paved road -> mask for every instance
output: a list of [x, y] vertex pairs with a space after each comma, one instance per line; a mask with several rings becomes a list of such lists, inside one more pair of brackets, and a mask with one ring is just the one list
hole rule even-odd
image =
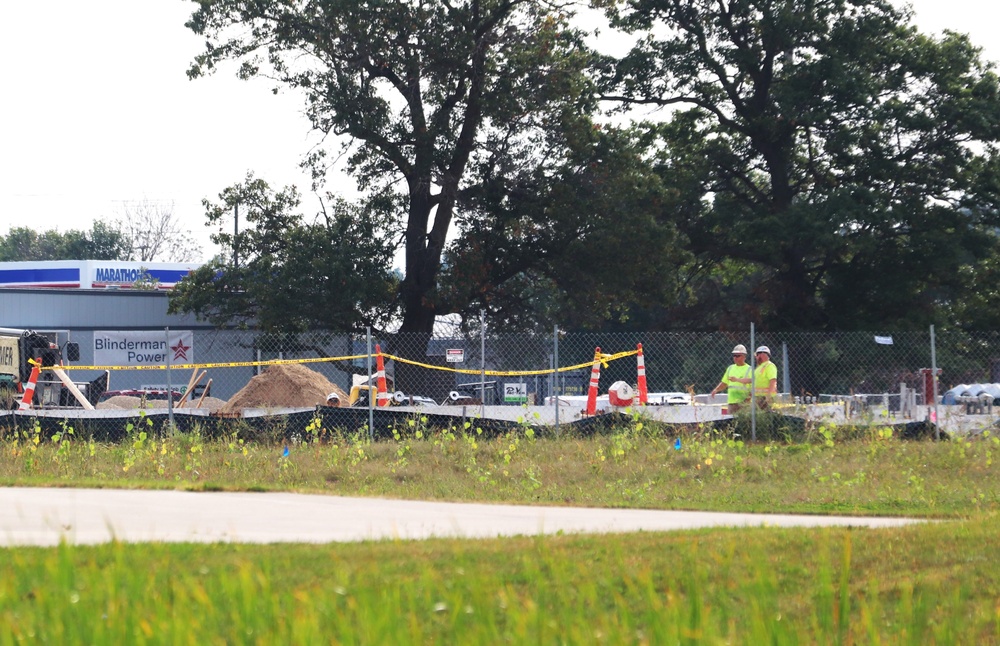
[[122, 541], [207, 542], [225, 541], [258, 543], [359, 541], [367, 539], [449, 537], [475, 538], [565, 532], [593, 533], [672, 530], [719, 526], [829, 526], [886, 527], [918, 522], [912, 519], [759, 514], [525, 506], [408, 501], [280, 493], [238, 493], [88, 489], [0, 488], [0, 546], [57, 544], [61, 538], [76, 544], [102, 543], [115, 538]]

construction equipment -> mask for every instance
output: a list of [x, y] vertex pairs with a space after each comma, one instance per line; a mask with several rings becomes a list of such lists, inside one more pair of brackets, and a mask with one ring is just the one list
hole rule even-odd
[[[366, 384], [357, 384], [352, 386], [349, 395], [348, 406], [367, 406], [372, 393], [377, 393], [377, 386]], [[361, 392], [365, 391], [365, 398], [361, 399]]]
[[[352, 386], [349, 395], [347, 406], [368, 406], [370, 402], [368, 398], [374, 396], [377, 402], [378, 394], [378, 387], [366, 384], [357, 384]], [[407, 405], [411, 406], [432, 405], [437, 404], [434, 400], [428, 397], [407, 395], [400, 391], [395, 391], [391, 396], [387, 398], [391, 405]]]
[[41, 368], [30, 404], [36, 406], [57, 406], [61, 407], [80, 406], [86, 409], [93, 409], [98, 399], [108, 388], [109, 372], [105, 372], [90, 382], [74, 383], [60, 367], [64, 361], [79, 361], [80, 356], [78, 343], [67, 342], [61, 347], [46, 336], [31, 330], [0, 328], [0, 406], [6, 409], [18, 408], [19, 396], [29, 382], [34, 362]]

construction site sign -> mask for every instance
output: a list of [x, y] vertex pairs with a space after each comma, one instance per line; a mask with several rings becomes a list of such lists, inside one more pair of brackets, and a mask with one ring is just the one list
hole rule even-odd
[[528, 401], [527, 384], [523, 382], [518, 383], [508, 383], [504, 384], [504, 402], [517, 402], [522, 403]]
[[464, 349], [446, 349], [446, 362], [451, 363], [460, 363], [464, 362]]

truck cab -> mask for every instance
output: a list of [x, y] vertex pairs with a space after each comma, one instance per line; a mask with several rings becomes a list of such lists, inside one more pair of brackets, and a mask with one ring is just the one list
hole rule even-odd
[[[6, 409], [16, 409], [31, 375], [34, 361], [44, 370], [38, 378], [32, 403], [36, 405], [71, 406], [76, 405], [76, 399], [61, 379], [56, 379], [52, 371], [43, 368], [56, 368], [66, 361], [80, 361], [79, 344], [68, 342], [61, 347], [46, 336], [31, 330], [0, 328], [0, 406]], [[91, 382], [83, 384], [81, 390], [86, 393], [85, 397], [93, 404], [107, 388], [109, 376], [105, 373]]]

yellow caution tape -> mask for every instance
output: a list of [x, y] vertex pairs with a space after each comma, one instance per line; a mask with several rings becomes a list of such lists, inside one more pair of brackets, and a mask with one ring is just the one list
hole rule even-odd
[[[349, 356], [300, 359], [270, 360], [239, 362], [225, 362], [190, 364], [170, 364], [169, 369], [176, 370], [219, 368], [252, 367], [347, 361], [368, 358], [367, 354]], [[593, 366], [595, 361], [588, 362], [554, 369], [519, 371], [507, 371], [485, 370], [487, 376], [526, 376], [543, 375], [576, 370]], [[42, 370], [53, 368], [65, 370], [168, 370], [167, 365], [122, 365], [88, 366], [79, 365], [61, 366], [42, 366]], [[383, 353], [382, 358], [428, 369], [472, 375], [484, 375], [484, 370], [453, 368], [422, 363], [396, 356]], [[607, 362], [639, 354], [637, 349], [613, 354], [601, 354], [597, 360], [607, 367]], [[373, 358], [378, 355], [369, 355]]]
[[[173, 364], [169, 365], [170, 370], [243, 367], [313, 363], [344, 361], [366, 358], [367, 354], [338, 357], [326, 357], [303, 359], [270, 360], [239, 362], [226, 362], [191, 364]], [[64, 370], [164, 370], [169, 369], [167, 365], [119, 365], [97, 366], [76, 366], [46, 366], [41, 369], [58, 368]]]
[[[383, 353], [383, 358], [428, 369], [453, 372], [461, 374], [496, 376], [525, 376], [544, 375], [575, 370], [590, 367], [596, 362], [594, 361], [553, 369], [521, 371], [504, 371], [473, 369], [459, 369], [422, 363]], [[610, 361], [638, 354], [638, 350], [631, 350], [611, 355], [601, 354], [598, 360], [607, 367]]]

